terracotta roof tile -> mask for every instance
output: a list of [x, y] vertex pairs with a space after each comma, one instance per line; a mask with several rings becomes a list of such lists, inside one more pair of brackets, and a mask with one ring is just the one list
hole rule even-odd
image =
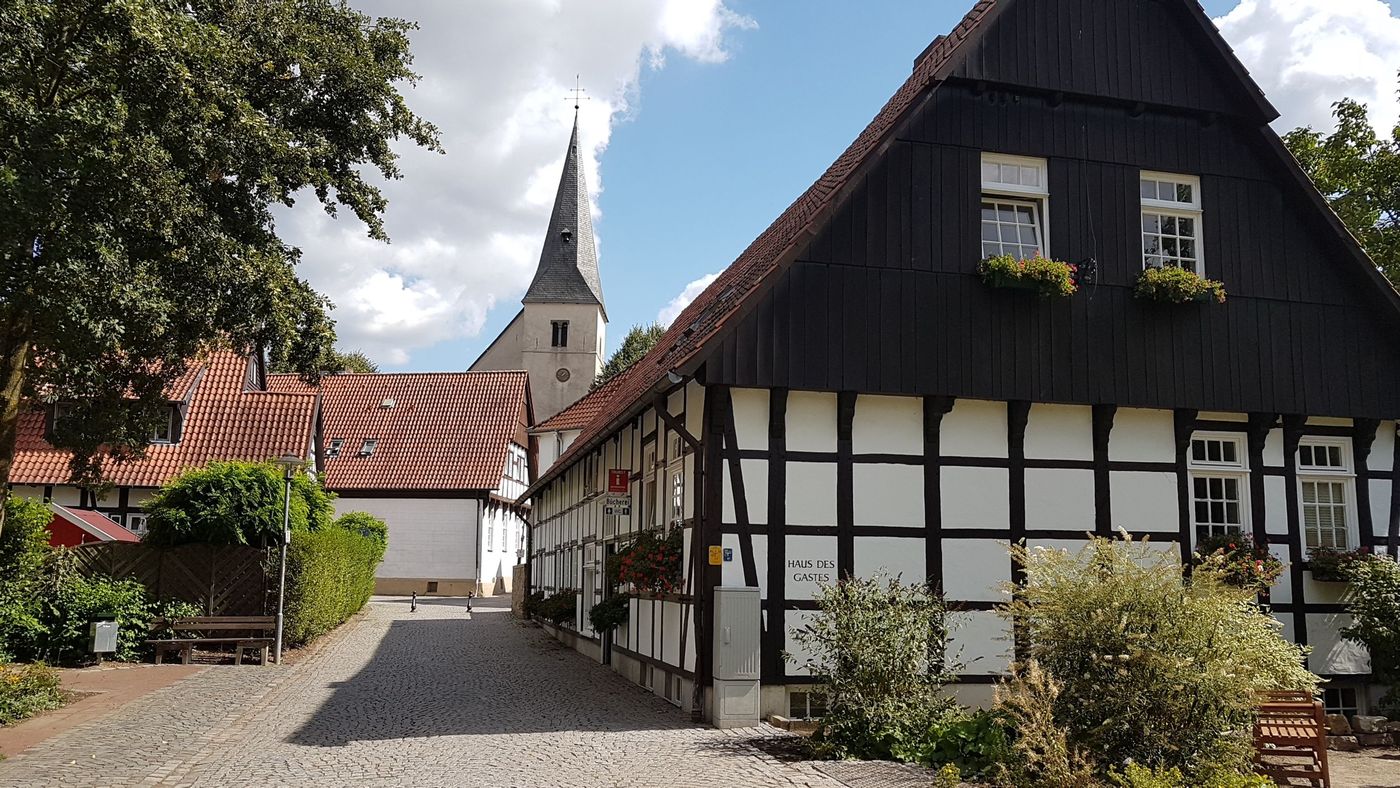
[[750, 294], [785, 262], [786, 253], [805, 241], [807, 228], [827, 207], [866, 158], [879, 149], [913, 105], [933, 83], [958, 48], [996, 8], [998, 0], [979, 0], [949, 35], [939, 38], [926, 50], [909, 77], [862, 132], [814, 184], [805, 191], [678, 316], [656, 346], [631, 369], [565, 454], [528, 489], [522, 500], [570, 466], [572, 459], [589, 450], [606, 435], [664, 378], [667, 372], [683, 365], [717, 334]]
[[588, 425], [599, 413], [609, 401], [613, 394], [629, 372], [633, 369], [635, 365], [613, 376], [602, 385], [591, 391], [585, 396], [547, 420], [530, 428], [531, 434], [581, 429]]
[[[499, 487], [506, 467], [508, 446], [526, 427], [527, 374], [522, 371], [492, 371], [488, 372], [336, 374], [321, 380], [323, 439], [344, 441], [338, 456], [325, 459], [325, 486], [332, 490], [493, 490]], [[269, 388], [305, 390], [305, 385], [291, 376], [269, 375]], [[377, 441], [370, 456], [359, 456], [365, 440]]]
[[[197, 363], [168, 389], [171, 399], [190, 401], [179, 444], [150, 444], [143, 459], [120, 462], [109, 461], [103, 468], [107, 480], [119, 486], [160, 486], [185, 470], [217, 460], [260, 461], [287, 454], [306, 456], [311, 444], [316, 400], [314, 393], [293, 393], [244, 390], [248, 359], [231, 351], [218, 351], [202, 363]], [[45, 440], [45, 409], [35, 408], [21, 414], [11, 483], [21, 485], [64, 484], [70, 482], [70, 452], [54, 447]]]

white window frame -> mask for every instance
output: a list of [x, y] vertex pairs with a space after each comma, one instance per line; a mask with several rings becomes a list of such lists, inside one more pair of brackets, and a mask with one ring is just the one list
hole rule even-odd
[[[1345, 498], [1342, 509], [1346, 521], [1343, 532], [1345, 543], [1334, 546], [1340, 550], [1351, 550], [1359, 544], [1359, 520], [1357, 507], [1356, 476], [1353, 464], [1351, 439], [1343, 437], [1304, 436], [1300, 441], [1294, 458], [1297, 475], [1298, 514], [1300, 518], [1298, 525], [1305, 551], [1320, 546], [1310, 542], [1306, 522], [1306, 507], [1310, 504], [1304, 503], [1304, 485], [1309, 482], [1329, 482], [1341, 484]], [[1302, 465], [1301, 460], [1303, 447], [1337, 447], [1341, 466]]]
[[150, 516], [144, 513], [131, 512], [126, 517], [126, 522], [122, 523], [121, 519], [115, 518], [116, 522], [121, 523], [130, 531], [138, 535], [144, 536], [148, 529], [147, 523]]
[[[1187, 451], [1187, 461], [1189, 481], [1189, 503], [1193, 545], [1201, 540], [1200, 528], [1205, 527], [1213, 530], [1220, 524], [1209, 522], [1200, 522], [1196, 515], [1196, 480], [1227, 479], [1234, 480], [1238, 491], [1239, 521], [1239, 534], [1250, 534], [1252, 518], [1249, 485], [1248, 443], [1245, 434], [1214, 431], [1194, 431], [1191, 436]], [[1236, 462], [1225, 461], [1197, 460], [1194, 456], [1194, 447], [1197, 440], [1230, 442], [1235, 445]]]
[[340, 456], [343, 448], [345, 439], [339, 438], [333, 438], [328, 441], [326, 456], [326, 460]]
[[[1143, 268], [1151, 267], [1142, 237], [1147, 232], [1141, 227], [1143, 217], [1148, 214], [1192, 219], [1195, 226], [1195, 234], [1192, 238], [1195, 248], [1196, 275], [1206, 276], [1206, 260], [1203, 241], [1204, 231], [1200, 180], [1198, 176], [1142, 170], [1139, 179], [1140, 215], [1138, 236]], [[1189, 202], [1141, 197], [1141, 184], [1144, 179], [1190, 186], [1193, 199]]]
[[167, 445], [174, 443], [175, 421], [175, 412], [173, 406], [166, 409], [166, 417], [164, 426], [165, 430], [165, 436], [160, 438], [159, 426], [153, 428], [150, 437], [150, 443], [155, 444]]
[[[987, 201], [1027, 205], [1033, 208], [1041, 256], [1050, 258], [1048, 167], [1046, 159], [988, 152], [982, 152], [979, 166], [979, 177], [981, 185], [978, 216], [979, 248], [980, 253], [981, 203]], [[988, 180], [987, 165], [1010, 166], [1035, 169], [1039, 186], [1032, 186], [1000, 180]]]

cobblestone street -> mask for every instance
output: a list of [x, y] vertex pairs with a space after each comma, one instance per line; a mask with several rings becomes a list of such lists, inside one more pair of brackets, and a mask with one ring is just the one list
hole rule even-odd
[[725, 732], [689, 724], [687, 715], [562, 646], [538, 629], [514, 623], [502, 599], [480, 602], [469, 620], [460, 600], [428, 600], [411, 614], [405, 602], [377, 601], [315, 652], [285, 669], [215, 666], [44, 742], [0, 766], [0, 783], [7, 786], [100, 785], [209, 785], [636, 786], [867, 786], [899, 784], [894, 767], [783, 762], [752, 746], [769, 728]]

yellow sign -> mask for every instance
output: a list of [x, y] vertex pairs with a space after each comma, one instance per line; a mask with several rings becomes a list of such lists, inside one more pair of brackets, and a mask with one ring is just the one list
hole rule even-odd
[[720, 566], [723, 562], [723, 550], [722, 546], [712, 545], [708, 549], [708, 564], [714, 566]]

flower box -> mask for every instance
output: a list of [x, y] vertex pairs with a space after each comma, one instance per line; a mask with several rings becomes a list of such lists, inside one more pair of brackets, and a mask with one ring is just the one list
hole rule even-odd
[[1134, 289], [1134, 297], [1143, 300], [1171, 304], [1203, 303], [1210, 302], [1225, 303], [1226, 292], [1221, 282], [1205, 278], [1189, 270], [1173, 266], [1145, 267], [1137, 279]]
[[1255, 546], [1248, 534], [1230, 533], [1199, 540], [1192, 563], [1195, 567], [1207, 567], [1218, 572], [1221, 580], [1231, 585], [1266, 593], [1286, 570], [1286, 566], [1265, 547]]
[[1038, 254], [1031, 258], [1019, 260], [1009, 255], [992, 256], [978, 263], [978, 273], [988, 287], [1031, 291], [1044, 298], [1070, 296], [1078, 290], [1075, 278], [1077, 270], [1075, 265], [1042, 257]]
[[1352, 569], [1357, 563], [1374, 559], [1374, 554], [1365, 547], [1350, 551], [1340, 550], [1333, 548], [1320, 547], [1309, 550], [1308, 567], [1315, 581], [1340, 583], [1349, 582]]

